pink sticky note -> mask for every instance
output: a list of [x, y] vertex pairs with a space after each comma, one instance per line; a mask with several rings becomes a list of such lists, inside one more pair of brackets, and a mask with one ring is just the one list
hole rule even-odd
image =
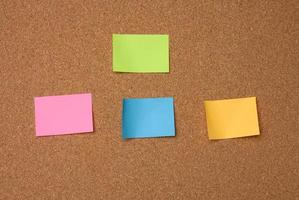
[[35, 116], [36, 132], [36, 136], [62, 135], [67, 134], [93, 132], [92, 106], [92, 99], [91, 94], [76, 94], [74, 95], [52, 96], [39, 97], [35, 97], [34, 101], [35, 103]]

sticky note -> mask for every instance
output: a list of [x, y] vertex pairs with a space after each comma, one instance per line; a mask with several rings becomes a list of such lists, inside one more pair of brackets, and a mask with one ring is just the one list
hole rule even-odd
[[144, 73], [164, 73], [169, 72], [169, 39], [168, 35], [157, 35], [135, 34], [113, 34], [113, 71], [118, 72]]
[[124, 99], [123, 101], [122, 132], [122, 136], [124, 139], [129, 138], [141, 138], [158, 137], [175, 136], [174, 106], [172, 97], [167, 97], [165, 98], [134, 98]]
[[91, 94], [75, 94], [73, 95], [52, 96], [38, 97], [34, 97], [35, 109], [35, 116], [36, 136], [62, 135], [67, 134], [80, 133], [93, 132], [92, 103], [92, 98]]
[[256, 102], [256, 97], [250, 97], [248, 98], [243, 98], [223, 100], [206, 101], [204, 102], [206, 114], [207, 124], [209, 139], [213, 140], [216, 139], [222, 139], [242, 137], [249, 136], [259, 135], [260, 134], [258, 122], [258, 118]]

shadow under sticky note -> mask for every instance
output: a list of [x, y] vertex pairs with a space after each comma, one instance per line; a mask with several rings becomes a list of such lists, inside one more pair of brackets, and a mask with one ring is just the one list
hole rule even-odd
[[256, 102], [256, 97], [251, 97], [245, 98], [223, 100], [205, 101], [204, 104], [205, 106], [207, 123], [209, 139], [222, 139], [242, 137], [258, 135], [260, 134], [258, 122], [258, 118]]
[[113, 71], [118, 72], [146, 73], [164, 73], [169, 72], [169, 39], [168, 35], [157, 35], [135, 34], [113, 34]]
[[136, 98], [124, 99], [123, 102], [122, 130], [122, 136], [124, 139], [129, 138], [139, 138], [158, 137], [175, 136], [175, 127], [173, 97], [168, 97], [166, 98]]
[[92, 99], [91, 94], [76, 94], [74, 95], [51, 96], [41, 97], [37, 97], [34, 99], [35, 105], [35, 114], [36, 132], [36, 136], [62, 135], [67, 134], [91, 132], [93, 132], [92, 105]]

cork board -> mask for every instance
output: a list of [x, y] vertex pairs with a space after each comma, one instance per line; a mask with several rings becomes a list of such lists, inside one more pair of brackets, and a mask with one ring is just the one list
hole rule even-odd
[[[15, 1], [1, 0], [0, 5], [0, 131], [0, 176], [0, 199], [191, 199], [295, 199], [298, 195], [298, 71], [298, 32], [298, 1], [181, 1]], [[88, 134], [35, 138], [33, 97], [37, 96], [71, 94], [91, 92], [93, 96], [93, 105], [95, 133]], [[170, 74], [124, 74], [112, 72], [112, 33], [150, 33], [170, 34]], [[170, 138], [141, 139], [121, 141], [121, 113], [123, 97], [158, 97], [171, 96], [175, 97], [176, 137]], [[257, 96], [261, 136], [217, 141], [208, 141], [203, 100], [244, 97]]]

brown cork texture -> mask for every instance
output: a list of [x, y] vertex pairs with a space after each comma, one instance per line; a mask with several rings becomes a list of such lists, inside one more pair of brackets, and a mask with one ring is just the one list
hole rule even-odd
[[[160, 199], [259, 200], [295, 200], [299, 194], [298, 147], [299, 39], [299, 0], [261, 1], [256, 0], [240, 1], [155, 0], [151, 1], [124, 0], [120, 1], [88, 0], [58, 1], [36, 1], [0, 0], [0, 195], [0, 200], [83, 199], [125, 200], [140, 199], [150, 200]], [[36, 138], [35, 133], [33, 97], [40, 96], [92, 92], [95, 133]], [[112, 72], [112, 33], [170, 34], [170, 74], [129, 74]], [[121, 140], [121, 127], [122, 97], [158, 97], [171, 96], [175, 97], [176, 137], [164, 138]], [[261, 136], [214, 141], [209, 142], [203, 100], [245, 97], [257, 96]]]

